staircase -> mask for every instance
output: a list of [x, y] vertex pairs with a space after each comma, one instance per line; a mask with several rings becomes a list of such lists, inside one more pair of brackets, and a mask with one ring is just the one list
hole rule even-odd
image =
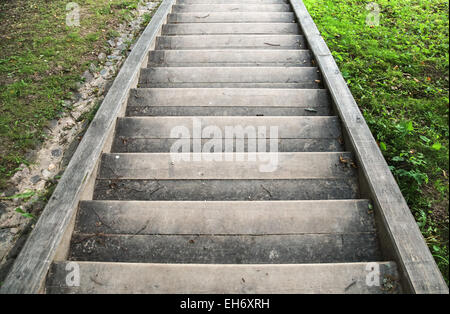
[[[141, 71], [138, 88], [131, 91], [125, 117], [118, 119], [111, 152], [103, 154], [95, 185], [94, 200], [80, 202], [68, 261], [53, 263], [46, 284], [47, 293], [387, 293], [398, 292], [396, 263], [382, 259], [370, 200], [361, 199], [357, 164], [351, 152], [346, 151], [340, 120], [334, 113], [331, 100], [289, 4], [286, 0], [177, 0], [148, 59], [148, 67]], [[245, 148], [240, 160], [230, 161], [213, 156], [234, 155], [223, 145], [209, 156], [214, 160], [194, 160], [173, 160], [171, 150], [181, 138], [174, 130], [181, 127], [190, 134], [184, 138], [190, 150], [208, 145], [213, 134], [230, 143], [233, 151]], [[277, 129], [277, 158], [275, 171], [261, 171], [260, 165], [268, 153], [256, 152], [252, 161], [250, 146], [253, 141], [269, 150], [271, 142], [258, 132], [249, 132], [241, 144], [225, 132], [228, 126], [268, 130]], [[80, 286], [66, 286], [67, 263], [77, 262], [81, 278]], [[204, 129], [213, 125], [209, 134]], [[201, 133], [194, 129], [201, 124]], [[378, 269], [380, 276], [371, 276]], [[371, 284], [376, 277], [380, 284]]]

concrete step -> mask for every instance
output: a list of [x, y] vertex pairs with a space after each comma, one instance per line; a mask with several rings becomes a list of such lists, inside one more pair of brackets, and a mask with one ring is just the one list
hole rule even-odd
[[288, 35], [194, 35], [162, 36], [157, 37], [156, 46], [156, 50], [173, 49], [186, 49], [190, 50], [195, 49], [270, 49], [306, 49], [305, 39], [304, 39], [303, 35], [292, 35], [286, 34]]
[[168, 15], [168, 23], [295, 23], [295, 17], [293, 12], [206, 12], [204, 13], [176, 13]]
[[318, 200], [351, 199], [360, 198], [358, 179], [354, 176], [337, 178], [313, 179], [309, 178], [301, 179], [275, 179], [253, 180], [246, 179], [234, 180], [215, 179], [211, 180], [163, 180], [159, 179], [141, 180], [97, 179], [95, 186], [93, 200], [138, 200], [171, 201], [245, 201], [268, 200]]
[[[112, 235], [79, 234], [74, 232], [68, 259], [78, 261], [127, 262], [140, 263], [176, 263], [237, 264], [284, 264], [307, 263], [330, 263], [380, 261], [381, 258], [375, 233], [319, 234], [273, 235], [256, 236], [252, 235]], [[145, 226], [146, 222], [142, 222], [142, 226]]]
[[323, 107], [330, 108], [331, 104], [330, 98], [327, 90], [321, 89], [256, 89], [234, 88], [178, 88], [172, 89], [158, 88], [131, 89], [128, 104], [128, 108], [133, 107], [226, 107], [234, 108], [239, 107], [262, 107], [316, 109]]
[[[277, 169], [272, 172], [264, 172], [270, 163], [275, 164], [275, 160], [259, 162], [260, 155], [257, 155], [257, 162], [246, 161], [244, 153], [243, 161], [230, 162], [226, 161], [173, 161], [170, 154], [106, 154], [103, 158], [100, 172], [95, 186], [94, 199], [103, 200], [207, 200], [215, 201], [226, 200], [310, 200], [351, 199], [359, 197], [358, 181], [356, 175], [356, 170], [340, 161], [341, 157], [346, 160], [350, 160], [350, 155], [341, 153], [317, 153], [278, 153]], [[205, 157], [211, 157], [210, 153]], [[269, 157], [274, 155], [264, 155]]]
[[256, 35], [267, 34], [300, 34], [299, 27], [296, 23], [203, 23], [185, 23], [181, 24], [166, 24], [162, 26], [162, 35], [211, 35], [218, 34], [225, 35], [252, 34]]
[[[233, 180], [247, 179], [262, 180], [266, 179], [279, 180], [290, 180], [315, 178], [320, 179], [329, 178], [333, 179], [351, 177], [356, 175], [356, 170], [347, 163], [343, 163], [342, 160], [352, 160], [352, 154], [344, 152], [316, 153], [262, 153], [256, 152], [252, 161], [250, 153], [181, 153], [177, 154], [165, 153], [107, 153], [103, 154], [101, 165], [98, 175], [99, 179], [123, 179], [146, 180], [150, 179], [171, 180], [206, 180], [210, 179]], [[268, 171], [262, 170], [263, 166], [272, 162], [274, 170]]]
[[224, 87], [234, 88], [238, 87], [265, 88], [319, 88], [321, 81], [320, 73], [316, 67], [149, 67], [141, 70], [139, 81], [139, 87], [143, 88], [156, 87], [168, 88], [175, 87], [223, 88]]
[[[373, 215], [369, 208], [369, 200], [336, 200], [332, 201], [296, 201], [212, 202], [157, 202], [129, 201], [84, 201], [80, 202], [75, 230], [77, 233], [94, 234], [131, 234], [150, 235], [155, 234], [168, 235], [175, 234], [182, 235], [203, 234], [226, 235], [241, 234], [254, 235], [277, 234], [321, 233], [345, 233], [374, 232], [375, 228]], [[152, 221], [144, 226], [143, 222]]]
[[218, 4], [286, 4], [289, 2], [286, 0], [177, 0], [177, 4], [183, 5], [192, 4], [211, 4], [209, 5]]
[[250, 67], [261, 66], [267, 67], [276, 66], [301, 66], [312, 67], [311, 60], [312, 56], [309, 50], [264, 50], [260, 49], [256, 50], [225, 50], [154, 50], [149, 53], [148, 67], [163, 66], [180, 67], [187, 66], [191, 67], [238, 66], [252, 66]]
[[[46, 284], [46, 293], [71, 293], [89, 294], [94, 293], [185, 294], [201, 294], [205, 293], [218, 294], [305, 294], [376, 294], [395, 293], [400, 291], [389, 289], [383, 285], [384, 279], [394, 283], [391, 278], [398, 278], [397, 265], [393, 262], [359, 263], [348, 263], [264, 265], [178, 264], [107, 263], [87, 262], [77, 262], [80, 272], [80, 286], [68, 286], [66, 282], [67, 270], [72, 268], [71, 262], [57, 262], [52, 265]], [[375, 266], [379, 269], [381, 285], [368, 285], [366, 279], [370, 269]], [[224, 302], [220, 307], [226, 307]]]
[[172, 13], [198, 12], [261, 12], [291, 12], [292, 10], [291, 6], [287, 4], [252, 4], [239, 3], [235, 4], [203, 4], [181, 5], [177, 4], [172, 7]]
[[[278, 152], [318, 152], [343, 151], [344, 147], [340, 137], [341, 133], [338, 117], [300, 117], [296, 116], [290, 117], [221, 117], [211, 116], [209, 117], [196, 117], [195, 120], [185, 117], [139, 117], [119, 118], [116, 125], [116, 131], [111, 152], [170, 152], [175, 143], [179, 142], [180, 134], [170, 134], [175, 127], [185, 127], [189, 132], [189, 139], [200, 138], [194, 131], [194, 123], [200, 122], [202, 131], [205, 127], [213, 125], [221, 131], [220, 138], [231, 140], [233, 151], [236, 151], [237, 141], [232, 140], [240, 130], [239, 126], [248, 131], [242, 136], [244, 152], [248, 151], [249, 138], [254, 144], [258, 139], [257, 131], [258, 127], [265, 127], [267, 132], [267, 139], [262, 141], [259, 138], [258, 145], [266, 145], [266, 151], [270, 151], [270, 127], [278, 127], [278, 139], [271, 139], [278, 143]], [[210, 141], [211, 135], [203, 133], [201, 143], [202, 147]], [[231, 134], [226, 132], [227, 127], [239, 127]], [[193, 141], [189, 140], [189, 149], [193, 152]], [[226, 146], [222, 144], [221, 151], [225, 151]]]

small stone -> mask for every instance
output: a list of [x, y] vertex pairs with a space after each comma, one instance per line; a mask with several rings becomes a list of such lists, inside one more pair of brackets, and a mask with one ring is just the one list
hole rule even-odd
[[42, 174], [45, 179], [47, 179], [51, 176], [51, 172], [49, 170], [45, 169], [43, 171], [42, 169]]
[[110, 61], [108, 61], [104, 64], [107, 66], [111, 66], [113, 63]]
[[89, 67], [89, 70], [93, 73], [97, 71], [96, 65], [92, 63], [91, 63]]
[[114, 41], [113, 40], [109, 40], [107, 41], [110, 46], [113, 47], [116, 45]]
[[41, 177], [38, 175], [36, 175], [32, 177], [31, 176], [30, 180], [32, 184], [35, 184], [40, 181]]
[[51, 153], [53, 157], [57, 157], [61, 156], [62, 152], [61, 149], [57, 148], [59, 149], [55, 149], [51, 151]]
[[83, 77], [84, 81], [88, 83], [93, 80], [94, 77], [93, 76], [89, 70], [87, 70], [82, 74], [82, 79]]
[[6, 204], [0, 203], [0, 216], [4, 213], [6, 212], [6, 207], [8, 206], [4, 205]]
[[48, 168], [49, 171], [51, 171], [55, 169], [57, 167], [53, 164], [50, 164]]
[[100, 71], [100, 75], [104, 76], [108, 74], [108, 70], [105, 68]]
[[12, 234], [17, 234], [19, 231], [19, 229], [17, 228], [11, 228], [9, 229]]
[[106, 54], [105, 53], [101, 53], [98, 55], [98, 59], [101, 61], [104, 61], [106, 58]]
[[122, 57], [118, 55], [112, 55], [108, 56], [109, 61], [110, 60], [115, 60], [123, 58]]

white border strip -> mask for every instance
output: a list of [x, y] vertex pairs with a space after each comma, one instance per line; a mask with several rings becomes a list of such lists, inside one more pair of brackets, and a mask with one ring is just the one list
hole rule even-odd
[[0, 293], [38, 293], [44, 281], [50, 265], [53, 261], [60, 243], [76, 212], [80, 196], [84, 189], [88, 180], [92, 175], [115, 124], [116, 119], [126, 102], [131, 88], [135, 87], [141, 68], [146, 62], [148, 53], [169, 13], [175, 0], [163, 0], [163, 1], [127, 58], [77, 149], [30, 236], [20, 253], [1, 288]]
[[396, 261], [403, 278], [404, 290], [411, 293], [449, 293], [448, 288], [430, 252], [407, 204], [403, 197], [399, 188], [349, 89], [332, 55], [305, 6], [302, 0], [290, 0], [307, 41], [324, 78], [325, 83], [329, 90], [343, 124], [360, 165], [363, 175], [367, 181], [371, 193], [371, 197], [384, 225], [387, 235], [393, 246]]

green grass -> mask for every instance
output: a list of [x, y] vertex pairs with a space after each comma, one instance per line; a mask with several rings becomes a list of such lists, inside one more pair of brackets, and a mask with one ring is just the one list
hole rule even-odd
[[132, 10], [136, 8], [140, 0], [76, 0], [80, 7], [80, 27], [70, 27], [66, 25], [66, 6], [69, 1], [63, 0], [13, 0], [0, 2], [0, 153], [0, 189], [5, 188], [7, 179], [17, 171], [20, 164], [29, 164], [25, 157], [27, 151], [36, 148], [44, 139], [44, 129], [49, 120], [56, 119], [64, 110], [69, 110], [63, 103], [71, 98], [81, 80], [80, 76], [88, 67], [91, 62], [97, 65], [99, 52], [105, 52], [106, 41], [118, 33], [113, 31], [120, 23], [134, 19]]
[[449, 95], [449, 3], [443, 0], [381, 0], [375, 1], [380, 7], [380, 26], [371, 26], [366, 24], [367, 11], [365, 6], [371, 1], [341, 0], [303, 0], [334, 56], [388, 163], [448, 284], [449, 273], [448, 207], [449, 129], [448, 125]]

